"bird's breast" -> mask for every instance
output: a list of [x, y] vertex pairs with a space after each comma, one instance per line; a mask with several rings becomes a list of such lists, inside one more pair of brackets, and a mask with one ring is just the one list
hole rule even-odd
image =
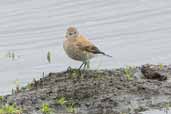
[[92, 58], [93, 56], [94, 58], [94, 54], [83, 51], [79, 48], [78, 47], [75, 43], [74, 41], [66, 40], [65, 40], [63, 44], [63, 47], [67, 55], [71, 58], [75, 60], [81, 61], [85, 61]]

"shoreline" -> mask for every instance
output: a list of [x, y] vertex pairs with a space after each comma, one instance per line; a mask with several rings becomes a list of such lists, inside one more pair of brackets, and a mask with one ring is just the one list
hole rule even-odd
[[171, 104], [171, 81], [170, 83], [171, 75], [171, 65], [155, 65], [147, 64], [139, 67], [129, 67], [110, 70], [87, 70], [82, 72], [80, 77], [78, 70], [72, 69], [69, 71], [54, 73], [50, 73], [44, 77], [39, 80], [35, 80], [26, 86], [13, 91], [13, 94], [4, 96], [1, 102], [3, 104], [14, 104], [22, 110], [23, 114], [47, 114], [51, 113], [56, 114], [118, 114], [125, 113], [138, 114], [141, 112], [152, 109], [157, 109], [166, 108], [167, 104], [169, 107]]

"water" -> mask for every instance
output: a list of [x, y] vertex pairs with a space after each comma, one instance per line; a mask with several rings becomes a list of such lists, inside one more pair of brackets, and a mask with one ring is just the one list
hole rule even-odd
[[155, 109], [157, 110], [151, 110], [140, 113], [143, 114], [170, 114], [171, 113], [171, 109], [166, 109], [168, 110], [164, 109], [160, 110]]
[[[102, 0], [76, 0], [72, 1], [68, 0], [50, 0], [46, 1], [38, 0], [0, 0], [0, 79], [0, 95], [5, 94], [10, 92], [12, 88], [15, 88], [15, 80], [19, 80], [21, 85], [23, 85], [35, 78], [37, 79], [41, 77], [43, 72], [47, 73], [65, 70], [69, 66], [76, 67], [80, 66], [80, 62], [74, 61], [68, 58], [65, 54], [62, 47], [63, 38], [67, 27], [74, 24], [79, 30], [83, 34], [96, 44], [100, 49], [113, 56], [113, 58], [109, 58], [100, 56], [91, 61], [92, 68], [114, 68], [129, 65], [139, 65], [147, 63], [160, 63], [169, 64], [171, 61], [171, 33], [171, 1], [169, 0], [127, 0], [110, 0], [106, 1]], [[46, 57], [48, 51], [52, 52], [52, 63], [49, 64]], [[12, 60], [6, 56], [8, 52], [14, 52], [16, 57]]]

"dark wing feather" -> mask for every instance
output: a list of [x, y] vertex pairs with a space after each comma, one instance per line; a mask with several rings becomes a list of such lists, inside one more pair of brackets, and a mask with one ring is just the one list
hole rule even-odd
[[77, 45], [79, 48], [80, 49], [84, 51], [89, 52], [95, 54], [101, 54], [101, 52], [96, 46], [92, 45], [82, 46], [84, 45], [77, 44]]
[[104, 53], [105, 52], [100, 51], [96, 46], [92, 45], [81, 45], [81, 43], [77, 43], [78, 48], [82, 50], [83, 51], [89, 52], [95, 54], [101, 54], [109, 57], [113, 57], [109, 55]]
[[85, 46], [85, 50], [88, 52], [90, 52], [96, 54], [100, 54], [101, 52], [97, 47], [93, 46]]

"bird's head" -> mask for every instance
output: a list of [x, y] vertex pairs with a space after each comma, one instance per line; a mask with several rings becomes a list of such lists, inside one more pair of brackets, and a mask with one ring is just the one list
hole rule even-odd
[[66, 38], [77, 38], [79, 36], [79, 32], [77, 31], [76, 27], [69, 27], [67, 30], [66, 34]]

